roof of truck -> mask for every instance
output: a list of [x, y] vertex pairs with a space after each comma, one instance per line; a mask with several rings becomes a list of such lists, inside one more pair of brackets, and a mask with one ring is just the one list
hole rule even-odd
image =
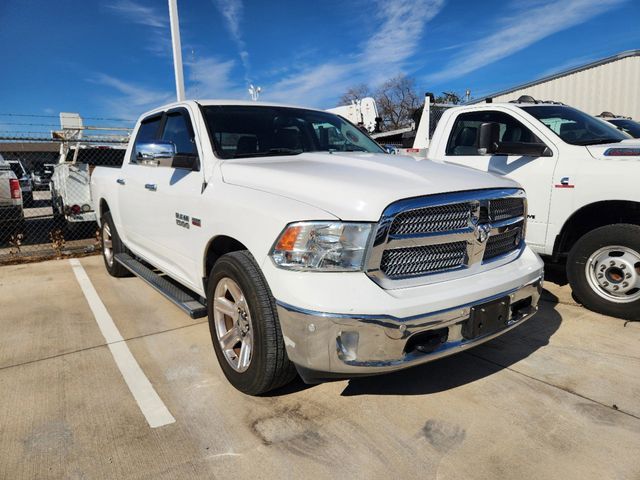
[[189, 104], [195, 106], [199, 105], [202, 106], [224, 106], [228, 105], [241, 106], [264, 107], [275, 107], [296, 108], [310, 110], [327, 113], [324, 110], [297, 105], [286, 104], [273, 102], [271, 102], [224, 99], [192, 99], [179, 102], [174, 102], [157, 107], [142, 114], [141, 117], [145, 116], [172, 108], [182, 106]]

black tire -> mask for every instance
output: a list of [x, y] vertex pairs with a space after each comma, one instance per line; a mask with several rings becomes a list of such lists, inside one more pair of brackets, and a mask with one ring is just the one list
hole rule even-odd
[[104, 243], [105, 241], [105, 229], [108, 228], [112, 243], [111, 250], [114, 256], [119, 253], [128, 253], [127, 249], [120, 239], [120, 238], [114, 225], [110, 212], [106, 212], [103, 216], [101, 222], [101, 244], [102, 254], [105, 266], [108, 272], [111, 276], [119, 278], [132, 276], [131, 272], [112, 258], [110, 262], [107, 257]]
[[[253, 257], [248, 251], [238, 251], [224, 255], [218, 259], [210, 273], [207, 290], [207, 302], [210, 332], [214, 349], [220, 365], [226, 377], [233, 386], [242, 392], [251, 395], [258, 395], [280, 387], [292, 381], [297, 373], [293, 364], [287, 356], [274, 299], [265, 278]], [[214, 322], [214, 293], [219, 281], [226, 277], [232, 279], [241, 288], [250, 312], [253, 341], [251, 360], [246, 372], [238, 373], [228, 362], [219, 343]]]
[[[579, 239], [570, 251], [567, 262], [567, 277], [577, 299], [587, 308], [596, 312], [628, 320], [640, 320], [640, 299], [625, 303], [605, 298], [598, 293], [596, 285], [592, 287], [587, 277], [586, 266], [590, 257], [601, 248], [612, 246], [626, 247], [640, 254], [640, 226], [631, 224], [614, 224], [598, 228], [586, 234]], [[640, 275], [640, 265], [636, 265], [635, 269]]]

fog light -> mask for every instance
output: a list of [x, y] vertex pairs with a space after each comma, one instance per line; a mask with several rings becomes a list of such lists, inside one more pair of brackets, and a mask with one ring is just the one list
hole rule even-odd
[[357, 351], [359, 339], [359, 333], [354, 331], [348, 332], [341, 332], [337, 340], [341, 356], [345, 360], [355, 360], [357, 357]]
[[82, 205], [82, 212], [86, 213], [90, 211], [91, 211], [91, 206], [89, 204], [86, 204]]

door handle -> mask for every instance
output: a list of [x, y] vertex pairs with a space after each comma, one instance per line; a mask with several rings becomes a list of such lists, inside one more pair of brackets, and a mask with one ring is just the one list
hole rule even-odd
[[125, 185], [125, 179], [122, 178], [118, 178], [116, 181], [117, 183], [121, 185]]
[[156, 191], [157, 190], [157, 186], [156, 184], [152, 184], [148, 183], [146, 184], [145, 185], [145, 189], [152, 191]]

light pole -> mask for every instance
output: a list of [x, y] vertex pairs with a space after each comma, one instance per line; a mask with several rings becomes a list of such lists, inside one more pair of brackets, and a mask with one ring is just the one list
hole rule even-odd
[[251, 84], [248, 90], [252, 100], [257, 101], [261, 92], [261, 87], [256, 87], [255, 88], [253, 84]]
[[178, 11], [177, 6], [177, 0], [168, 0], [172, 43], [176, 89], [177, 101], [183, 101], [185, 98], [183, 71], [180, 36]]

